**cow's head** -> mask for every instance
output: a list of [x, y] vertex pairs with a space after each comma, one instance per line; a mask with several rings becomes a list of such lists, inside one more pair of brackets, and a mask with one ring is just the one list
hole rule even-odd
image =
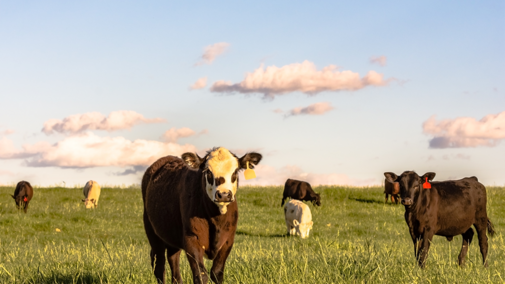
[[405, 171], [399, 176], [393, 173], [389, 172], [384, 173], [386, 180], [392, 183], [398, 182], [400, 190], [401, 203], [406, 206], [412, 205], [414, 201], [414, 197], [423, 190], [423, 184], [427, 178], [430, 182], [434, 178], [436, 174], [432, 172], [427, 172], [422, 177], [413, 171]]
[[221, 214], [226, 214], [228, 204], [234, 201], [238, 185], [238, 174], [240, 170], [246, 169], [248, 163], [250, 169], [259, 163], [262, 158], [261, 154], [253, 152], [245, 154], [243, 157], [239, 158], [223, 147], [219, 147], [208, 151], [205, 157], [201, 158], [195, 153], [183, 153], [182, 158], [189, 167], [202, 170], [206, 193], [211, 200], [218, 206]]
[[309, 233], [312, 228], [313, 224], [313, 221], [308, 222], [304, 223], [300, 223], [298, 220], [294, 219], [293, 222], [294, 227], [296, 231], [296, 234], [300, 236], [303, 239], [309, 237]]
[[18, 196], [11, 195], [14, 200], [15, 200], [16, 206], [19, 209], [23, 209], [25, 208], [28, 201], [28, 196], [26, 195], [16, 195]]
[[94, 198], [90, 199], [86, 198], [87, 199], [82, 199], [82, 202], [84, 202], [86, 210], [87, 209], [88, 209], [96, 207], [96, 200]]

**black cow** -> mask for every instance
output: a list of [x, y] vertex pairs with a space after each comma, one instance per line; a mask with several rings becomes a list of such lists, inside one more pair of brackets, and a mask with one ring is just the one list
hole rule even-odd
[[11, 195], [14, 200], [15, 198], [16, 207], [19, 209], [23, 209], [26, 214], [28, 207], [28, 205], [33, 196], [33, 189], [29, 182], [25, 181], [19, 181], [17, 185], [14, 194], [15, 195]]
[[292, 199], [295, 199], [303, 201], [311, 201], [315, 205], [320, 206], [321, 204], [320, 199], [320, 195], [314, 192], [309, 183], [303, 181], [288, 179], [285, 184], [281, 206], [283, 206], [285, 201], [288, 197]]
[[213, 260], [210, 276], [211, 280], [217, 283], [223, 283], [225, 263], [233, 245], [238, 218], [238, 208], [236, 198], [238, 183], [239, 172], [248, 167], [252, 168], [260, 162], [262, 156], [257, 153], [249, 153], [239, 158], [224, 148], [213, 148], [202, 158], [193, 153], [184, 153], [181, 158], [170, 156], [161, 158], [147, 169], [142, 180], [142, 193], [144, 204], [144, 226], [151, 249], [151, 264], [158, 283], [165, 283], [165, 263], [167, 259], [172, 273], [171, 283], [183, 283], [180, 271], [180, 250], [185, 250], [193, 275], [193, 283], [207, 283], [209, 278], [203, 257]]
[[450, 242], [454, 236], [461, 234], [463, 238], [462, 247], [459, 257], [459, 265], [464, 265], [465, 256], [474, 234], [472, 225], [476, 228], [484, 266], [488, 267], [486, 260], [488, 248], [488, 241], [486, 230], [492, 236], [494, 232], [493, 225], [487, 216], [486, 207], [486, 188], [474, 177], [438, 182], [427, 182], [435, 177], [435, 173], [429, 172], [421, 176], [412, 171], [406, 171], [399, 176], [390, 172], [383, 173], [389, 182], [398, 182], [400, 186], [401, 203], [405, 206], [405, 219], [414, 244], [415, 255], [420, 267], [424, 267], [430, 244], [434, 235], [445, 236]]

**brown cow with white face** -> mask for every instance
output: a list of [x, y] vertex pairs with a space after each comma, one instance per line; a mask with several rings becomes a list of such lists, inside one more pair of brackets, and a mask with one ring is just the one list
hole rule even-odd
[[247, 167], [252, 168], [260, 162], [262, 156], [257, 153], [249, 153], [239, 158], [223, 147], [211, 149], [203, 158], [193, 153], [184, 153], [181, 158], [171, 156], [163, 157], [157, 161], [146, 170], [142, 182], [142, 191], [144, 206], [144, 226], [151, 248], [151, 264], [158, 282], [165, 283], [165, 267], [166, 257], [171, 268], [171, 283], [182, 283], [179, 265], [181, 250], [185, 250], [192, 270], [194, 283], [208, 283], [208, 276], [203, 259], [205, 257], [213, 261], [210, 277], [215, 283], [223, 283], [225, 262], [232, 248], [238, 219], [238, 210], [236, 198], [238, 187], [238, 173]]

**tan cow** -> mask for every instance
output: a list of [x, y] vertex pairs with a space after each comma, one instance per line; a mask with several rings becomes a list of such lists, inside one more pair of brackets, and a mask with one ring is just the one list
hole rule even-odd
[[82, 202], [84, 202], [86, 209], [92, 208], [96, 208], [98, 204], [98, 201], [100, 196], [101, 188], [97, 182], [92, 180], [91, 180], [86, 183], [86, 184], [83, 190], [84, 197], [87, 198], [82, 200]]

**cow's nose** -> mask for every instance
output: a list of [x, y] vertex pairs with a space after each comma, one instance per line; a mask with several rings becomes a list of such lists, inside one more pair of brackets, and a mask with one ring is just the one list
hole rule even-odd
[[217, 191], [215, 195], [215, 200], [218, 202], [231, 202], [232, 200], [233, 193], [229, 190], [227, 191]]
[[401, 201], [402, 204], [407, 206], [412, 205], [412, 199], [410, 198], [403, 198]]

